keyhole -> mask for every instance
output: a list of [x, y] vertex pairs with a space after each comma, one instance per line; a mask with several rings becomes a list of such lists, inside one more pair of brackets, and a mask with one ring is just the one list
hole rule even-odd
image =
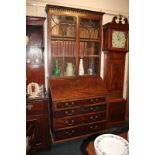
[[34, 86], [30, 87], [32, 88], [32, 92], [35, 92], [35, 87]]

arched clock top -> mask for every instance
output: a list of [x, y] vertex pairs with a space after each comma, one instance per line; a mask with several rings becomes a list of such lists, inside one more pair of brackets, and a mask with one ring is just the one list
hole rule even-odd
[[[122, 15], [117, 15], [119, 16], [114, 16], [112, 20], [112, 24], [117, 24], [120, 25], [118, 24], [123, 25], [128, 25], [128, 19], [123, 17]], [[117, 21], [118, 21], [118, 22], [117, 23]]]

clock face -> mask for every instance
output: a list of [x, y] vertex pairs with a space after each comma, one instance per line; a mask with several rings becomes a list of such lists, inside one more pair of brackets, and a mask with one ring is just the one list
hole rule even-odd
[[113, 32], [112, 30], [112, 47], [115, 48], [125, 48], [126, 46], [126, 37], [125, 32], [121, 31], [118, 31], [114, 30]]

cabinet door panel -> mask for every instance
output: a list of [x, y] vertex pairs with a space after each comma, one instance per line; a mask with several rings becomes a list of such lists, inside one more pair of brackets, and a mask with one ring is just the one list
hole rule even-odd
[[34, 148], [35, 149], [39, 150], [40, 149], [49, 148], [50, 146], [50, 138], [49, 129], [48, 120], [48, 116], [44, 115], [46, 116], [27, 116], [27, 123], [33, 122], [34, 125], [35, 123], [36, 142]]
[[120, 101], [116, 101], [107, 103], [109, 104], [108, 107], [108, 120], [111, 122], [124, 121], [125, 119], [126, 104], [126, 101], [124, 100]]
[[115, 62], [117, 63], [111, 63], [110, 66], [110, 73], [109, 80], [109, 84], [108, 84], [110, 89], [115, 89], [113, 90], [117, 89], [122, 90], [123, 88], [123, 83], [124, 75], [123, 77], [124, 73], [124, 67], [122, 67], [122, 64]]
[[26, 106], [26, 114], [29, 115], [37, 115], [44, 114], [48, 114], [48, 107], [47, 103], [41, 103], [35, 102], [37, 103], [27, 103]]
[[125, 53], [116, 53], [113, 52], [105, 54], [105, 77], [106, 87], [111, 91], [114, 96], [118, 97], [122, 97], [123, 95], [123, 88], [124, 80], [125, 58]]

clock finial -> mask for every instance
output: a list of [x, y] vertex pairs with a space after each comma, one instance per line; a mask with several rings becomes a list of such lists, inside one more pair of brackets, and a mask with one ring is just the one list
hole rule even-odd
[[122, 19], [123, 19], [121, 15], [119, 15], [119, 23], [121, 24], [122, 23]]

